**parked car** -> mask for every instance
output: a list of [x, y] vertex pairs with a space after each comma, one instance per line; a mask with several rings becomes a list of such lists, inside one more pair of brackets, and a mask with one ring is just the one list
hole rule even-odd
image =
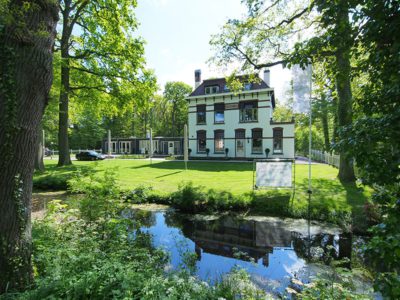
[[95, 151], [83, 151], [77, 154], [76, 155], [76, 159], [79, 160], [87, 160], [91, 161], [98, 160], [104, 160], [105, 158], [104, 156], [100, 154]]
[[46, 147], [45, 150], [44, 155], [47, 156], [52, 156], [53, 155], [53, 151]]

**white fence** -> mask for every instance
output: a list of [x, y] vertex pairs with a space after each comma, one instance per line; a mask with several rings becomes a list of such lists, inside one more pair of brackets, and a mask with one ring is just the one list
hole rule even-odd
[[340, 160], [340, 155], [331, 154], [328, 152], [321, 151], [317, 150], [311, 150], [311, 158], [316, 161], [325, 163], [336, 167], [339, 168]]

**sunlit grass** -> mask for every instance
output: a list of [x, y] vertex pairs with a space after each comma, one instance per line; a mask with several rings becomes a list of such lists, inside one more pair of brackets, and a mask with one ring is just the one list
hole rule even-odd
[[[131, 189], [143, 185], [152, 187], [156, 193], [165, 194], [177, 191], [180, 184], [191, 181], [196, 185], [203, 186], [205, 190], [212, 189], [219, 191], [227, 191], [235, 195], [251, 194], [253, 182], [253, 163], [225, 162], [213, 162], [189, 161], [187, 170], [185, 170], [183, 161], [161, 161], [155, 160], [150, 164], [150, 160], [123, 160], [116, 159], [96, 162], [81, 162], [75, 161], [73, 166], [58, 168], [55, 160], [45, 160], [46, 172], [34, 175], [37, 179], [42, 176], [59, 176], [63, 177], [70, 176], [78, 170], [90, 173], [91, 172], [101, 173], [108, 169], [115, 169], [118, 181], [122, 189]], [[363, 206], [366, 200], [370, 197], [371, 189], [353, 184], [342, 184], [337, 178], [338, 169], [322, 164], [314, 164], [312, 168], [312, 202], [311, 211], [312, 215], [322, 215], [337, 212], [339, 218], [343, 212], [352, 214], [353, 218], [362, 222], [363, 214]], [[303, 216], [308, 206], [308, 165], [297, 164], [295, 174], [295, 190], [289, 189], [270, 189], [256, 192], [255, 201], [252, 208], [253, 212], [280, 214], [280, 210], [290, 208], [291, 214]]]

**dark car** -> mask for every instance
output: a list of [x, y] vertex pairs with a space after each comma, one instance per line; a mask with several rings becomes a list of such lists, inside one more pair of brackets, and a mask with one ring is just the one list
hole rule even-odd
[[83, 151], [77, 154], [76, 155], [76, 159], [79, 160], [87, 160], [91, 161], [98, 160], [103, 160], [105, 157], [98, 153], [94, 151]]
[[47, 156], [52, 156], [53, 155], [53, 151], [46, 147], [45, 150], [44, 155]]

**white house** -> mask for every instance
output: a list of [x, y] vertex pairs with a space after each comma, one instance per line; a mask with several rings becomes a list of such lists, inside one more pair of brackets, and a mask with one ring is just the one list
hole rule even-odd
[[264, 70], [264, 79], [257, 83], [251, 83], [247, 81], [248, 77], [239, 75], [238, 79], [243, 82], [244, 88], [241, 92], [235, 94], [229, 91], [225, 78], [209, 79], [201, 82], [201, 70], [195, 70], [195, 90], [186, 98], [189, 105], [188, 119], [189, 147], [191, 151], [191, 157], [207, 157], [207, 151], [209, 157], [227, 157], [238, 159], [266, 158], [266, 149], [269, 149], [269, 158], [294, 158], [294, 119], [287, 122], [276, 122], [271, 118], [275, 105], [274, 90], [269, 85], [269, 70]]

